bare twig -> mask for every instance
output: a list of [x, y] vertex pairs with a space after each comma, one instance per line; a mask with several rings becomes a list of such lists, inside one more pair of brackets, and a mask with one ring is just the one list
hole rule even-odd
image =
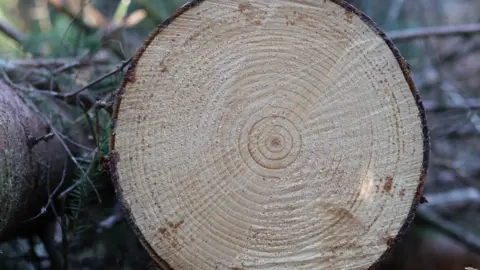
[[[77, 181], [72, 185], [62, 192], [59, 196], [59, 198], [63, 199], [64, 198], [73, 190], [81, 184], [83, 183], [81, 182], [83, 181], [79, 180]], [[88, 171], [87, 172], [88, 174]]]
[[40, 142], [43, 141], [47, 142], [48, 141], [54, 137], [54, 134], [52, 133], [48, 133], [48, 134], [38, 137], [34, 137], [32, 136], [28, 137], [27, 142], [27, 146], [30, 150], [31, 149]]
[[[57, 137], [60, 143], [64, 149], [67, 153], [69, 157], [74, 163], [88, 182], [92, 187], [96, 195], [99, 202], [100, 203], [102, 202], [101, 197], [98, 191], [86, 172], [85, 171], [78, 162], [74, 156], [66, 143], [62, 138], [60, 135], [61, 134], [52, 123], [49, 118], [45, 116], [35, 104], [33, 104], [23, 97], [22, 98], [26, 103], [30, 105], [31, 109], [41, 117], [50, 128], [51, 132]], [[67, 194], [65, 189], [57, 198], [62, 199]], [[80, 182], [82, 181], [78, 181], [76, 182]]]
[[[93, 55], [87, 53], [80, 57], [74, 58], [52, 58], [32, 59], [5, 61], [0, 60], [0, 67], [3, 77], [10, 87], [18, 90], [30, 92], [39, 92], [39, 94], [44, 94], [56, 97], [62, 99], [60, 92], [62, 91], [59, 85], [55, 82], [54, 77], [64, 72], [77, 68], [81, 68], [87, 66], [110, 65], [111, 63], [107, 51], [102, 51]], [[76, 99], [69, 99], [70, 103], [75, 103]], [[21, 84], [13, 83], [15, 82], [21, 82]]]
[[425, 194], [425, 196], [429, 202], [426, 206], [429, 207], [441, 207], [445, 206], [449, 207], [469, 204], [474, 203], [480, 203], [480, 192], [478, 189], [471, 187], [465, 188], [439, 193], [433, 194]]
[[96, 130], [92, 131], [95, 135], [96, 141], [96, 146], [99, 151], [97, 151], [98, 159], [100, 161], [101, 161], [100, 144], [100, 121], [98, 113], [98, 110], [96, 110], [94, 111], [95, 125], [95, 129]]
[[444, 73], [443, 76], [445, 78], [442, 83], [441, 86], [442, 89], [450, 100], [451, 100], [453, 104], [467, 108], [468, 110], [466, 111], [468, 120], [469, 120], [472, 125], [477, 131], [478, 132], [480, 132], [480, 118], [478, 114], [472, 110], [466, 105], [467, 103], [465, 98], [457, 91], [457, 87], [449, 80], [450, 75]]
[[[90, 151], [91, 151], [91, 148], [85, 145], [79, 143], [70, 138], [66, 135], [62, 133], [59, 135], [66, 141], [67, 141], [73, 145], [74, 145], [85, 150]], [[77, 160], [79, 159], [78, 157]]]
[[439, 26], [414, 29], [392, 31], [386, 34], [389, 38], [395, 41], [406, 41], [414, 39], [420, 39], [432, 37], [440, 37], [471, 34], [476, 34], [480, 33], [480, 24], [465, 24], [463, 25]]
[[24, 39], [24, 35], [12, 26], [6, 22], [2, 20], [0, 20], [0, 31], [4, 33], [5, 35], [14, 40], [18, 43], [21, 43]]
[[59, 69], [65, 66], [69, 66], [78, 67], [83, 65], [92, 64], [109, 64], [109, 57], [105, 54], [97, 54], [90, 58], [87, 52], [81, 56], [76, 58], [49, 58], [29, 59], [25, 59], [5, 61], [0, 61], [1, 66], [12, 65], [13, 67], [18, 66], [24, 68], [40, 68], [42, 67], [55, 69]]
[[61, 180], [57, 186], [51, 194], [50, 191], [49, 182], [47, 182], [47, 191], [49, 195], [47, 203], [45, 206], [41, 207], [40, 213], [33, 217], [24, 221], [24, 223], [27, 222], [34, 220], [43, 215], [47, 212], [47, 210], [53, 201], [53, 199], [55, 195], [59, 189], [63, 184], [65, 179], [67, 166], [67, 162], [65, 162], [62, 173], [62, 177]]
[[[77, 187], [83, 183], [83, 181], [81, 180], [79, 180], [59, 194], [58, 198], [61, 199], [65, 198], [65, 197]], [[82, 169], [83, 176], [84, 174], [89, 180], [88, 175], [92, 168], [92, 162], [89, 167], [85, 173]], [[93, 187], [98, 197], [100, 195], [94, 186]], [[99, 150], [96, 148], [92, 150], [92, 152], [96, 152]], [[98, 201], [101, 202], [101, 201], [102, 200]], [[90, 182], [91, 184], [91, 179]]]
[[92, 56], [87, 52], [85, 54], [81, 56], [67, 62], [66, 62], [60, 66], [57, 67], [52, 73], [53, 77], [54, 76], [59, 74], [70, 70], [76, 68], [91, 64], [99, 65], [100, 64], [108, 64], [111, 62], [107, 53], [98, 53]]
[[14, 89], [15, 89], [26, 92], [35, 92], [45, 94], [56, 97], [61, 96], [61, 94], [57, 92], [46, 90], [33, 89], [24, 87], [16, 84], [12, 82], [5, 70], [5, 69], [0, 67], [0, 72], [6, 84]]
[[127, 60], [122, 62], [118, 67], [104, 75], [94, 80], [88, 84], [76, 90], [69, 93], [59, 94], [57, 95], [65, 99], [71, 98], [74, 97], [80, 93], [102, 81], [107, 78], [114, 75], [119, 72], [120, 72], [128, 65], [129, 65], [133, 58], [134, 57], [131, 57]]
[[[41, 94], [45, 94], [67, 101], [72, 101], [72, 99], [76, 97], [81, 93], [91, 87], [101, 82], [107, 78], [116, 74], [122, 71], [128, 65], [129, 65], [133, 58], [133, 55], [114, 69], [104, 75], [102, 75], [86, 85], [79, 88], [69, 93], [61, 93], [53, 91], [48, 90], [32, 89], [20, 86], [12, 82], [4, 69], [0, 67], [0, 73], [2, 74], [5, 81], [10, 87], [23, 91], [30, 92], [36, 92]], [[84, 101], [83, 99], [79, 101]], [[95, 104], [91, 104], [92, 106]]]
[[423, 103], [426, 111], [436, 112], [451, 111], [455, 111], [476, 110], [480, 110], [480, 100], [475, 99], [471, 98], [465, 98], [463, 104], [444, 104], [446, 105], [439, 104], [431, 100], [424, 100]]

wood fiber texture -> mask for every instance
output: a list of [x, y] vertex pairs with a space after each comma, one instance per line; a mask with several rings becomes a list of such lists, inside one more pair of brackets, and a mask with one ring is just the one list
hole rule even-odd
[[364, 269], [371, 268], [386, 254], [408, 225], [420, 198], [428, 159], [427, 127], [422, 104], [411, 79], [408, 66], [393, 45], [368, 17], [343, 1], [309, 0], [207, 0], [191, 2], [180, 9], [151, 35], [135, 57], [117, 96], [110, 145], [113, 180], [131, 224], [154, 259], [173, 269]]

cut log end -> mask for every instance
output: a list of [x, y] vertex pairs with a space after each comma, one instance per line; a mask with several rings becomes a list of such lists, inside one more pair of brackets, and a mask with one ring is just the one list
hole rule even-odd
[[111, 140], [111, 167], [116, 189], [131, 223], [154, 259], [174, 269], [363, 269], [373, 266], [387, 252], [406, 228], [420, 199], [428, 158], [427, 126], [422, 105], [409, 73], [408, 66], [393, 45], [368, 17], [342, 1], [286, 0], [203, 0], [187, 4], [156, 30], [137, 54], [117, 96]]

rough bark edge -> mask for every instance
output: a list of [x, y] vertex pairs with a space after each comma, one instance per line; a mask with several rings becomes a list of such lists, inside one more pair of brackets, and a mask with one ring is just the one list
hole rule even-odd
[[[377, 269], [383, 261], [389, 258], [395, 248], [407, 231], [415, 216], [416, 209], [421, 202], [423, 189], [426, 179], [428, 169], [430, 145], [428, 128], [425, 110], [419, 93], [415, 86], [411, 73], [410, 67], [390, 38], [386, 34], [370, 17], [352, 5], [343, 0], [328, 0], [337, 4], [345, 9], [346, 14], [355, 14], [365, 23], [378, 35], [382, 38], [397, 60], [400, 67], [409, 86], [419, 112], [419, 117], [421, 121], [423, 141], [423, 158], [417, 190], [413, 199], [408, 216], [394, 238], [388, 241], [388, 247], [384, 252], [368, 269], [373, 270]], [[111, 131], [109, 141], [109, 147], [110, 167], [112, 180], [115, 187], [115, 191], [126, 217], [127, 221], [151, 257], [158, 263], [161, 268], [168, 270], [172, 269], [167, 262], [158, 256], [137, 226], [131, 212], [130, 207], [123, 198], [123, 191], [121, 187], [118, 183], [118, 176], [116, 164], [120, 157], [118, 153], [115, 149], [115, 135], [116, 124], [123, 95], [127, 84], [136, 80], [135, 73], [136, 65], [143, 54], [154, 39], [178, 17], [188, 10], [195, 7], [205, 0], [192, 0], [178, 9], [168, 18], [149, 34], [143, 44], [137, 51], [122, 81], [119, 89], [116, 94], [113, 111]]]

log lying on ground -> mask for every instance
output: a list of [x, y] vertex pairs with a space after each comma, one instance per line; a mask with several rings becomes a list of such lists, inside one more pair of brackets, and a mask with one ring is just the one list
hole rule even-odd
[[179, 269], [359, 269], [374, 268], [389, 252], [409, 224], [420, 198], [428, 160], [428, 135], [423, 106], [409, 73], [409, 67], [392, 43], [372, 21], [353, 7], [339, 0], [206, 0], [191, 2], [180, 9], [153, 33], [136, 55], [117, 96], [110, 145], [110, 157], [113, 180], [129, 221], [154, 259], [166, 268]]
[[0, 208], [0, 242], [6, 241], [19, 236], [30, 236], [39, 234], [52, 219], [51, 211], [46, 214], [33, 218], [41, 212], [41, 208], [46, 206], [50, 195], [62, 180], [64, 167], [69, 165], [67, 154], [57, 137], [46, 136], [51, 132], [49, 126], [38, 114], [34, 113], [12, 89], [0, 81]]

